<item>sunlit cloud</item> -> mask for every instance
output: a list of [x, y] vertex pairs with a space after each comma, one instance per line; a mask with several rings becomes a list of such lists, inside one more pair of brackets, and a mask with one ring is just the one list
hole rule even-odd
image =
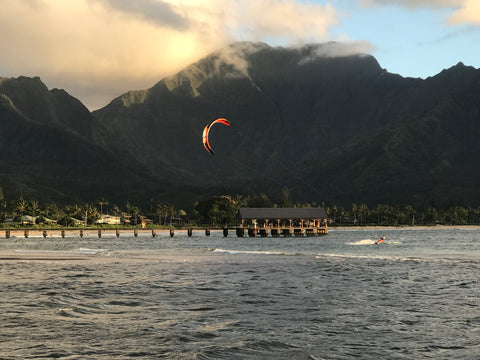
[[468, 23], [476, 25], [480, 25], [480, 2], [477, 0], [464, 0], [461, 7], [456, 11], [454, 13], [449, 19], [449, 23], [455, 25], [455, 24]]
[[371, 53], [374, 49], [373, 45], [366, 41], [359, 41], [357, 42], [348, 42], [323, 44], [315, 46], [309, 55], [301, 59], [299, 63], [301, 65], [314, 61], [318, 58], [322, 58], [341, 57], [350, 56], [359, 54], [360, 55]]
[[452, 8], [452, 15], [447, 20], [448, 25], [455, 25], [467, 23], [468, 24], [480, 24], [480, 0], [359, 0], [359, 3], [364, 6], [385, 5], [393, 5], [404, 6], [410, 8], [430, 7], [435, 8]]
[[0, 40], [0, 76], [40, 76], [48, 86], [64, 88], [92, 108], [103, 106], [114, 97], [131, 89], [148, 88], [165, 76], [173, 73], [206, 55], [236, 40], [261, 41], [274, 41], [286, 45], [304, 42], [320, 42], [330, 40], [329, 29], [338, 23], [339, 14], [334, 7], [295, 0], [184, 0], [180, 2], [175, 0], [3, 0], [0, 15], [0, 32], [5, 35]]

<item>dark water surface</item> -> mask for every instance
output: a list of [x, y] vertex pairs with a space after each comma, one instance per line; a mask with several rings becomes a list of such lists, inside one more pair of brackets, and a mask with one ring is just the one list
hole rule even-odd
[[[346, 231], [337, 230], [325, 237], [303, 238], [238, 238], [233, 235], [224, 238], [221, 232], [214, 232], [208, 237], [199, 232], [190, 237], [185, 234], [134, 237], [46, 238], [13, 238], [0, 240], [0, 255], [14, 252], [17, 258], [0, 260], [0, 359], [284, 359], [480, 359], [480, 286], [480, 230], [385, 230], [388, 239], [381, 245], [372, 244], [382, 230]], [[70, 254], [71, 260], [55, 254]]]

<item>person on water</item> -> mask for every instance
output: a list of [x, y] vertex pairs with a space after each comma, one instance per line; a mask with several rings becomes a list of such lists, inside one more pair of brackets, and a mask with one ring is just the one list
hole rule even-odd
[[374, 243], [377, 244], [382, 243], [385, 239], [385, 235], [382, 235], [377, 241], [377, 242]]

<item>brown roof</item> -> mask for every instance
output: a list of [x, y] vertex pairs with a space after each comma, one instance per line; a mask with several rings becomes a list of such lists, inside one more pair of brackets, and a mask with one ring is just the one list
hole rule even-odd
[[238, 214], [238, 219], [322, 219], [327, 218], [324, 208], [320, 207], [318, 208], [240, 208]]

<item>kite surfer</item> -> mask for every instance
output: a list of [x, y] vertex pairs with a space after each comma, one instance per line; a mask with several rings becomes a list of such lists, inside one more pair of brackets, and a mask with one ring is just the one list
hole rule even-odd
[[380, 238], [374, 243], [378, 245], [379, 244], [383, 242], [384, 242], [385, 238], [385, 235], [381, 235], [383, 236], [378, 237]]

